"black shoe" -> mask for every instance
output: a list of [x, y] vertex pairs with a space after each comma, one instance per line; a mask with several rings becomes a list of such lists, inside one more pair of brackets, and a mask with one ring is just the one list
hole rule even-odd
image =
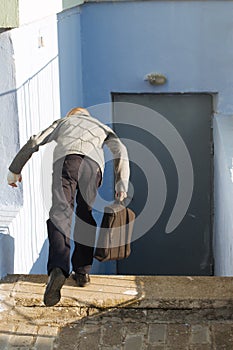
[[60, 291], [62, 287], [65, 282], [66, 278], [61, 269], [59, 268], [53, 268], [49, 276], [48, 282], [44, 295], [44, 304], [47, 306], [53, 306], [59, 302], [61, 297], [61, 295]]
[[73, 276], [74, 280], [76, 281], [78, 286], [83, 287], [84, 287], [89, 284], [90, 284], [90, 278], [89, 274], [75, 273]]

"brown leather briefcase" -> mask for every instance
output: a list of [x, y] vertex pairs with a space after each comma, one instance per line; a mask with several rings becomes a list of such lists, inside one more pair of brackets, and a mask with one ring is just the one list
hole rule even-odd
[[115, 203], [111, 205], [106, 207], [105, 207], [96, 247], [94, 257], [95, 258], [100, 261], [116, 260], [125, 259], [130, 255], [131, 251], [131, 241], [135, 217], [135, 213], [130, 209], [119, 203]]

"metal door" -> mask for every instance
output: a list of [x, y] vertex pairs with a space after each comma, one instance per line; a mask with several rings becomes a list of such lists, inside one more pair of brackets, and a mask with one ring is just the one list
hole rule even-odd
[[[113, 121], [115, 130], [127, 146], [131, 163], [131, 180], [134, 190], [133, 198], [129, 205], [136, 213], [138, 219], [145, 206], [147, 213], [143, 225], [158, 215], [153, 225], [140, 236], [133, 237], [132, 252], [129, 258], [117, 263], [118, 274], [149, 275], [213, 275], [212, 248], [211, 201], [212, 187], [211, 183], [212, 145], [211, 121], [212, 113], [212, 96], [208, 94], [139, 94], [113, 93]], [[177, 223], [172, 231], [167, 233], [168, 222], [178, 198], [178, 191], [183, 187], [192, 185], [191, 180], [193, 181], [192, 191], [186, 211]], [[190, 157], [192, 169], [192, 176], [183, 174], [183, 180], [180, 182], [178, 165], [174, 159], [172, 147], [166, 147], [166, 143], [173, 142], [177, 136], [178, 140], [174, 147], [181, 147], [173, 152], [181, 152], [179, 161], [184, 173], [186, 172], [185, 157]], [[145, 158], [141, 160], [140, 165], [134, 160], [136, 149], [139, 144], [144, 151]], [[154, 197], [158, 196], [153, 205], [153, 200], [147, 205], [149, 191], [153, 192]], [[155, 206], [160, 206], [161, 201], [165, 201], [160, 213], [154, 214], [156, 210]], [[149, 162], [149, 176], [153, 180], [148, 180], [148, 163], [146, 171], [143, 165]], [[152, 160], [154, 155], [157, 166], [153, 168]], [[150, 172], [150, 161], [146, 159], [146, 154], [152, 159]], [[147, 117], [151, 119], [148, 131], [147, 122]], [[165, 180], [161, 182], [161, 174], [164, 174]], [[146, 111], [137, 115], [136, 110]], [[182, 147], [186, 149], [182, 159]], [[141, 156], [137, 154], [136, 157], [144, 158], [142, 151]], [[164, 186], [166, 193], [160, 189]], [[183, 188], [183, 192], [190, 190]], [[158, 129], [158, 119], [160, 124]]]

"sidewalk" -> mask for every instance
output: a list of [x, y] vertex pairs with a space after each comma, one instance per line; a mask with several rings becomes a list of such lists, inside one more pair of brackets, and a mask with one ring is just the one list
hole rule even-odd
[[68, 279], [62, 290], [62, 299], [58, 305], [51, 308], [43, 306], [43, 295], [48, 276], [40, 275], [10, 275], [0, 282], [0, 350], [9, 349], [48, 350], [52, 349], [67, 350], [118, 350], [153, 350], [168, 349], [181, 350], [233, 349], [233, 278], [227, 277], [216, 277], [126, 276], [91, 276], [91, 284], [84, 288], [77, 288], [72, 278]]

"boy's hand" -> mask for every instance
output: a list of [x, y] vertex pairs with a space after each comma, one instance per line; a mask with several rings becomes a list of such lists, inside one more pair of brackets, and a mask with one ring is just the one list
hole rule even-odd
[[9, 170], [7, 177], [8, 184], [13, 187], [17, 187], [17, 184], [15, 183], [20, 182], [22, 181], [22, 177], [21, 174], [17, 174], [13, 173], [10, 171]]
[[115, 199], [120, 201], [120, 202], [124, 200], [126, 197], [127, 199], [127, 193], [123, 191], [119, 191], [121, 192], [116, 192], [115, 195]]

